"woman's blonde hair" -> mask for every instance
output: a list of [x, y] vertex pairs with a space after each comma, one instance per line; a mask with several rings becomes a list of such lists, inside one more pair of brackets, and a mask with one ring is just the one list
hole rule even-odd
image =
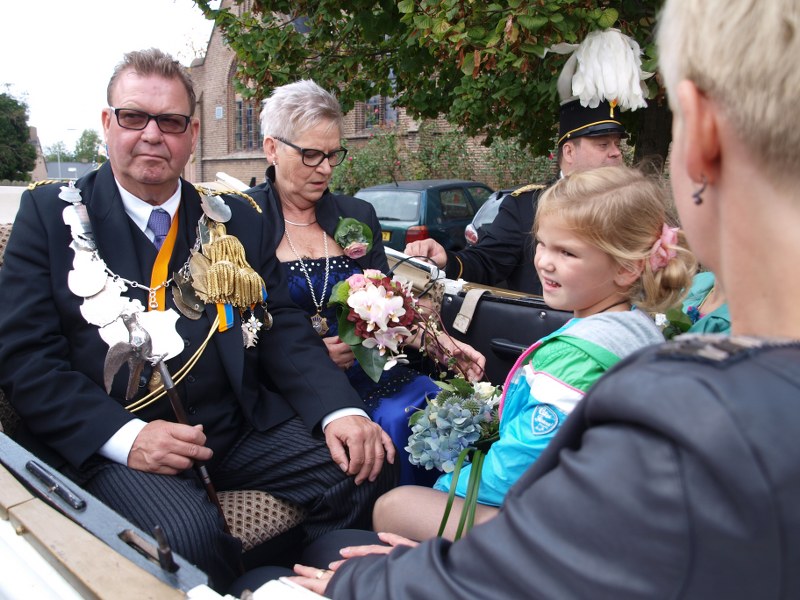
[[794, 0], [667, 0], [659, 17], [658, 35], [659, 65], [673, 111], [677, 113], [676, 88], [680, 80], [690, 79], [701, 91], [721, 105], [742, 140], [752, 148], [752, 154], [776, 179], [795, 178], [800, 170], [800, 130], [792, 121], [800, 89], [800, 70], [797, 66], [797, 58], [800, 51], [800, 3]]
[[543, 218], [552, 217], [559, 219], [582, 239], [610, 256], [621, 266], [635, 271], [641, 269], [641, 277], [628, 289], [628, 298], [641, 309], [650, 312], [662, 312], [678, 303], [687, 291], [697, 266], [694, 256], [688, 249], [685, 238], [679, 230], [677, 244], [667, 246], [665, 250], [673, 250], [677, 253], [664, 267], [654, 272], [650, 259], [654, 245], [661, 237], [664, 224], [669, 224], [666, 210], [668, 195], [664, 185], [658, 180], [629, 167], [603, 167], [573, 174], [563, 178], [542, 194], [539, 200], [533, 228], [534, 238]]

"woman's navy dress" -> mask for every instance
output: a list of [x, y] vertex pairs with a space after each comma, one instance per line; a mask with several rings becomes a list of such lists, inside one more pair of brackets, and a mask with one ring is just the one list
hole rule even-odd
[[[426, 394], [434, 394], [440, 390], [430, 378], [403, 364], [399, 364], [384, 372], [377, 383], [368, 377], [357, 363], [345, 372], [365, 403], [367, 412], [391, 437], [397, 450], [396, 462], [400, 465], [400, 485], [414, 484], [430, 487], [439, 475], [438, 471], [427, 471], [411, 464], [405, 450], [410, 432], [408, 420], [415, 408], [424, 409]], [[332, 288], [336, 283], [362, 271], [356, 262], [345, 256], [330, 257], [328, 285], [320, 314], [326, 318], [329, 329], [325, 337], [338, 335], [338, 326], [335, 307], [328, 307], [328, 301]], [[293, 301], [310, 316], [317, 312], [310, 295], [307, 282], [299, 261], [282, 263]], [[323, 291], [325, 270], [325, 259], [304, 259], [318, 302]]]

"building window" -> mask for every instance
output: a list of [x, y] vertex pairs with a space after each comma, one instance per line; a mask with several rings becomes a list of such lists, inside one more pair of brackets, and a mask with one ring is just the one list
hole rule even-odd
[[234, 138], [235, 150], [257, 150], [261, 148], [263, 140], [260, 129], [259, 118], [259, 108], [255, 101], [238, 98], [235, 102], [236, 114]]
[[382, 96], [372, 96], [363, 106], [363, 129], [371, 129], [385, 126], [390, 127], [396, 125], [397, 121], [397, 110], [394, 108], [392, 99]]

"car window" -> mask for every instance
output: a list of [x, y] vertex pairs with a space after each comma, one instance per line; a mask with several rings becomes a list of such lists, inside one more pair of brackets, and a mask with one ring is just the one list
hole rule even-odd
[[379, 220], [392, 221], [418, 221], [419, 215], [421, 194], [419, 192], [402, 190], [361, 190], [356, 193], [356, 197], [366, 200], [374, 206]]
[[487, 199], [493, 194], [492, 190], [486, 187], [485, 186], [474, 186], [468, 186], [468, 190], [474, 201], [477, 207], [483, 206]]
[[461, 189], [448, 189], [439, 191], [441, 206], [442, 222], [467, 219], [471, 219], [474, 213], [472, 206]]

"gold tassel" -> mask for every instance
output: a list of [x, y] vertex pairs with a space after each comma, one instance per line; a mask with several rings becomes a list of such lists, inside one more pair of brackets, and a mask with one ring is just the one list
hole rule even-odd
[[206, 292], [210, 302], [228, 304], [241, 308], [248, 307], [261, 301], [261, 292], [264, 282], [260, 275], [253, 270], [246, 260], [244, 248], [239, 240], [235, 236], [227, 235], [224, 225], [216, 223], [213, 227], [209, 227], [211, 241], [203, 245], [202, 252], [209, 260], [211, 264], [206, 274]]
[[233, 297], [235, 290], [235, 278], [236, 268], [234, 264], [228, 261], [220, 261], [212, 264], [206, 274], [206, 285], [208, 298], [213, 303], [232, 303]]

